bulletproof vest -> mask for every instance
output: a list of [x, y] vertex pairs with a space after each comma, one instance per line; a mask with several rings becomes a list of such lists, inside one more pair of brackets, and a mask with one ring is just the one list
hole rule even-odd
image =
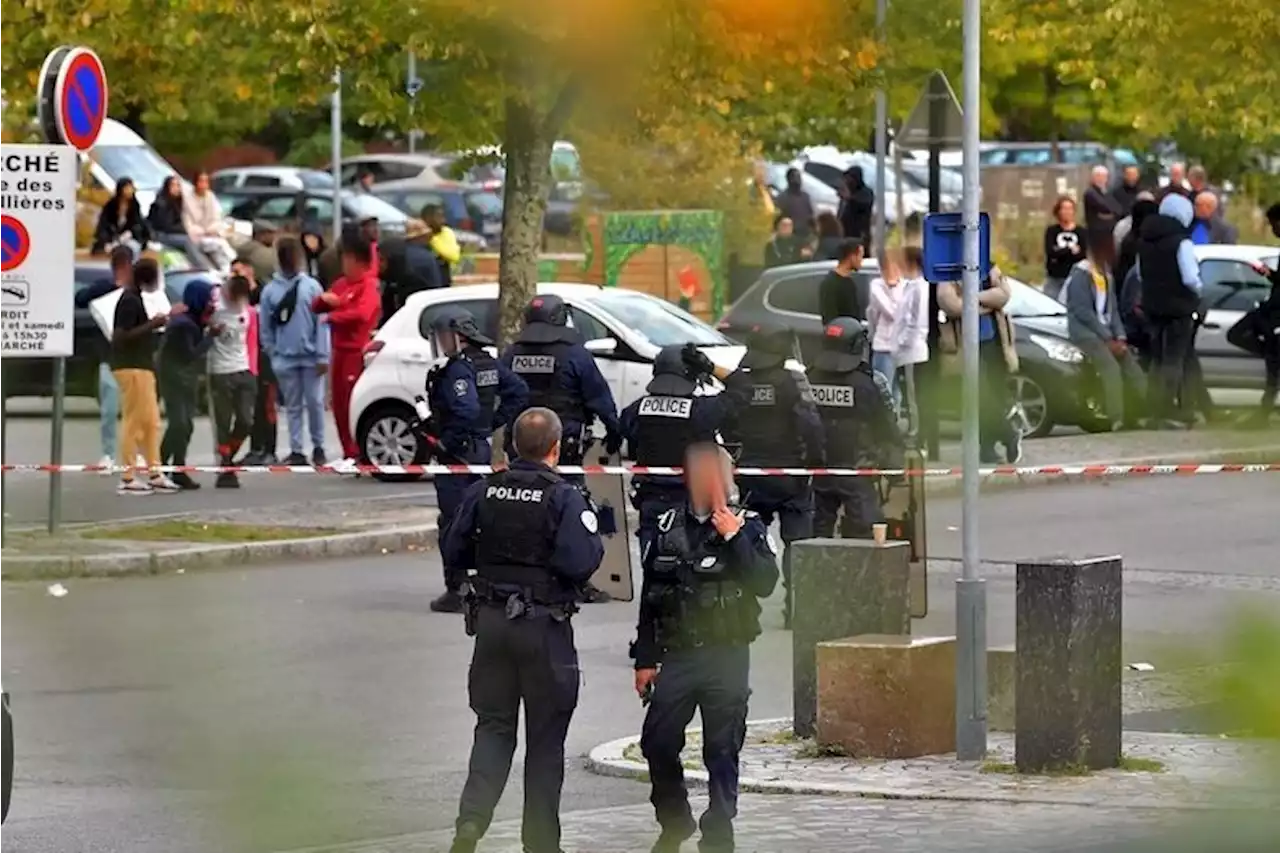
[[733, 576], [728, 561], [730, 547], [709, 524], [695, 524], [682, 506], [660, 516], [646, 598], [655, 615], [657, 641], [664, 650], [695, 648], [710, 645], [748, 644], [760, 634], [760, 606], [756, 597]]
[[555, 485], [564, 481], [552, 471], [511, 469], [489, 477], [485, 482], [484, 494], [477, 507], [476, 556], [476, 575], [502, 592], [527, 591], [535, 603], [551, 604], [571, 598], [561, 583], [546, 569], [554, 553], [555, 521], [551, 514], [551, 498]]
[[564, 387], [562, 380], [573, 347], [565, 342], [546, 344], [518, 342], [513, 345], [512, 370], [524, 380], [529, 388], [528, 406], [549, 408], [559, 416], [562, 422], [584, 424], [587, 420], [583, 403], [580, 397]]
[[1139, 272], [1141, 279], [1141, 300], [1143, 311], [1147, 316], [1159, 318], [1190, 317], [1199, 309], [1199, 296], [1184, 284], [1177, 260], [1179, 246], [1187, 232], [1175, 218], [1157, 214], [1143, 222], [1138, 241]]
[[648, 395], [640, 399], [637, 416], [636, 464], [647, 466], [681, 466], [687, 448], [693, 443], [714, 440], [714, 432], [709, 435], [698, 433], [694, 418], [695, 398], [691, 396]]
[[870, 449], [866, 445], [867, 426], [873, 413], [865, 411], [857, 404], [868, 399], [868, 394], [878, 394], [872, 376], [864, 370], [855, 369], [847, 372], [816, 369], [809, 372], [808, 381], [823, 424], [826, 437], [827, 464], [832, 467], [851, 467], [859, 465]]
[[801, 392], [796, 375], [782, 366], [760, 370], [752, 370], [748, 373], [752, 383], [752, 392], [748, 406], [737, 413], [735, 437], [743, 445], [739, 464], [784, 466], [802, 464], [804, 457], [803, 442], [798, 438], [794, 409]]
[[476, 375], [476, 385], [481, 411], [472, 427], [477, 433], [487, 436], [493, 432], [493, 419], [496, 408], [499, 379], [498, 362], [482, 348], [469, 344], [462, 351], [474, 367]]

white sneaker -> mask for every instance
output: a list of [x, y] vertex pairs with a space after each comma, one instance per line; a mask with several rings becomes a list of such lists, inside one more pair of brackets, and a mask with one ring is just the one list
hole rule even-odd
[[121, 481], [117, 488], [117, 494], [121, 495], [138, 496], [148, 496], [154, 494], [154, 488], [148, 483], [138, 479]]
[[149, 483], [149, 487], [156, 493], [172, 494], [181, 491], [181, 487], [172, 481], [167, 475], [160, 474], [150, 478]]
[[109, 476], [115, 473], [112, 469], [115, 463], [113, 457], [109, 455], [104, 455], [97, 464], [102, 470], [98, 471], [99, 476]]
[[353, 459], [348, 457], [338, 461], [331, 466], [335, 472], [342, 474], [349, 474], [359, 476], [358, 463]]

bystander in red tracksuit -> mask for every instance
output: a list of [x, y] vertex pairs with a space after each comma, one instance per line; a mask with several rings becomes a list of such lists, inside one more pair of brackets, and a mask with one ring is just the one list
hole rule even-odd
[[380, 314], [380, 299], [377, 270], [357, 249], [343, 256], [343, 275], [334, 282], [331, 289], [317, 298], [312, 310], [326, 315], [331, 328], [331, 361], [330, 370], [334, 418], [345, 459], [359, 460], [361, 454], [352, 431], [349, 409], [353, 388], [363, 368], [363, 353], [377, 325]]

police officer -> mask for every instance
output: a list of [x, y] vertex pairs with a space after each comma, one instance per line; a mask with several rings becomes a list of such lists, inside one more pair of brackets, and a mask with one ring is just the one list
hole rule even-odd
[[[429, 372], [427, 379], [428, 400], [436, 430], [437, 455], [442, 463], [489, 464], [491, 459], [490, 437], [497, 427], [510, 422], [524, 406], [528, 391], [522, 380], [481, 348], [493, 342], [479, 330], [471, 315], [461, 308], [444, 312], [433, 321], [432, 328], [438, 352], [448, 355], [445, 364]], [[439, 536], [442, 540], [466, 489], [477, 480], [476, 475], [435, 475], [434, 481], [439, 507]], [[461, 612], [464, 606], [460, 592], [463, 577], [444, 559], [446, 591], [430, 604], [435, 612]]]
[[[727, 426], [735, 414], [747, 401], [751, 392], [749, 380], [744, 372], [717, 367], [693, 344], [664, 346], [655, 359], [652, 378], [647, 387], [647, 394], [625, 408], [620, 419], [622, 434], [627, 443], [628, 455], [639, 466], [679, 467], [689, 447], [696, 443], [715, 442], [721, 429]], [[685, 482], [678, 476], [638, 475], [633, 478], [632, 503], [639, 512], [638, 538], [642, 550], [654, 533], [658, 516], [671, 507], [685, 503]], [[724, 391], [717, 395], [694, 395], [700, 382], [712, 376], [724, 382]]]
[[584, 441], [593, 419], [599, 419], [606, 431], [605, 450], [611, 455], [620, 449], [621, 437], [616, 405], [609, 386], [592, 356], [583, 345], [581, 334], [568, 326], [568, 308], [561, 297], [547, 294], [535, 297], [525, 311], [525, 325], [516, 341], [504, 352], [501, 361], [524, 380], [529, 389], [527, 405], [549, 408], [559, 416], [563, 427], [561, 465], [581, 465], [584, 457]]
[[[870, 364], [869, 339], [866, 325], [852, 317], [838, 317], [826, 326], [823, 349], [807, 376], [826, 431], [827, 466], [836, 467], [900, 467], [904, 447], [887, 388], [874, 377]], [[815, 536], [833, 537], [840, 510], [844, 513], [840, 526], [842, 536], [849, 538], [870, 538], [872, 524], [885, 522], [875, 478], [858, 476], [820, 476], [815, 478]]]
[[[730, 436], [742, 446], [737, 463], [744, 467], [822, 467], [825, 463], [825, 432], [805, 374], [787, 369], [785, 363], [795, 350], [794, 334], [784, 326], [760, 328], [751, 335], [742, 365], [751, 382], [750, 403], [739, 412]], [[783, 545], [782, 571], [787, 597], [784, 607], [784, 624], [790, 624], [791, 543], [813, 536], [813, 500], [810, 478], [789, 476], [739, 477], [738, 484], [744, 506], [760, 515], [767, 527], [778, 517]]]
[[746, 724], [749, 692], [749, 645], [760, 633], [760, 600], [772, 594], [778, 580], [777, 547], [758, 515], [732, 506], [732, 460], [716, 445], [703, 444], [690, 449], [685, 467], [689, 501], [660, 514], [655, 542], [641, 553], [644, 576], [637, 637], [631, 651], [635, 662], [635, 688], [649, 707], [642, 727], [641, 748], [649, 767], [652, 803], [662, 830], [653, 853], [675, 853], [695, 829], [686, 791], [681, 757], [687, 726], [700, 707], [703, 721], [703, 757], [709, 776], [710, 804], [700, 820], [702, 852], [734, 850], [732, 819], [736, 816], [739, 755]]
[[557, 853], [560, 839], [559, 810], [563, 780], [566, 734], [578, 699], [579, 667], [571, 623], [577, 588], [597, 570], [604, 553], [594, 514], [579, 491], [556, 473], [561, 436], [560, 419], [549, 409], [533, 408], [518, 416], [513, 428], [517, 461], [468, 489], [442, 542], [442, 557], [469, 576], [467, 631], [476, 637], [469, 678], [469, 699], [477, 720], [468, 776], [461, 798], [452, 853], [471, 853], [489, 826], [507, 780], [515, 748], [520, 706], [523, 702], [527, 741], [524, 775], [523, 848], [530, 853]]

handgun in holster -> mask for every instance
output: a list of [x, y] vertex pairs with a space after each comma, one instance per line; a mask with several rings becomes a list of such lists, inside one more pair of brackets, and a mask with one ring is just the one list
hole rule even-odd
[[471, 587], [467, 587], [464, 593], [464, 607], [463, 611], [465, 632], [467, 636], [474, 637], [477, 633], [480, 599], [476, 592]]

